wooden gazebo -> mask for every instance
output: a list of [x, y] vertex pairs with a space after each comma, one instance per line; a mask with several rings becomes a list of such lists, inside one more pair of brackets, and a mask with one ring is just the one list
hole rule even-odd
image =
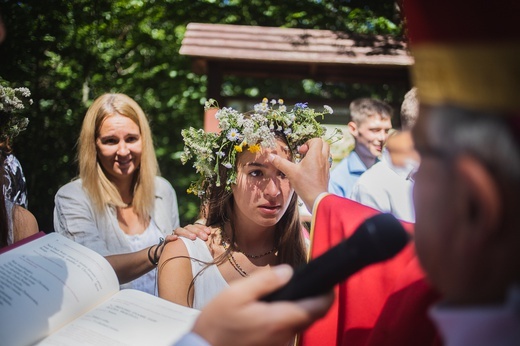
[[[325, 30], [319, 30], [216, 24], [189, 23], [179, 53], [192, 57], [194, 72], [208, 75], [208, 96], [221, 100], [220, 91], [224, 76], [295, 79], [312, 79], [325, 82], [400, 84], [408, 87], [410, 83], [408, 69], [413, 63], [413, 58], [409, 55], [404, 42], [391, 37], [381, 36], [363, 36]], [[215, 128], [214, 117], [205, 117], [205, 129], [210, 130]]]

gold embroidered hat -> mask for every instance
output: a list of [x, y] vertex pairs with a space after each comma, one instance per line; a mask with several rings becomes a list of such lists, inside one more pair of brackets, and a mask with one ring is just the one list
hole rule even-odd
[[520, 110], [520, 25], [518, 21], [520, 14], [520, 0], [475, 0], [471, 1], [459, 0], [403, 0], [403, 4], [410, 47], [415, 63], [412, 69], [412, 79], [418, 90], [421, 103], [428, 105], [448, 104], [473, 109], [498, 111], [518, 118]]

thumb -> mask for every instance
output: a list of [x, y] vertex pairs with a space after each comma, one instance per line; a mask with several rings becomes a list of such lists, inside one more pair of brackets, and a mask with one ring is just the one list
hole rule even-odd
[[271, 154], [268, 155], [268, 160], [279, 170], [289, 177], [293, 169], [296, 164], [292, 162], [277, 155], [271, 153]]

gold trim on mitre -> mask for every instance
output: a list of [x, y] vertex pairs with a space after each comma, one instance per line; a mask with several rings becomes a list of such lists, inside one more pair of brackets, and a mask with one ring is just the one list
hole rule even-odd
[[432, 105], [449, 104], [485, 110], [518, 110], [520, 106], [520, 43], [476, 44], [423, 44], [415, 46], [412, 51], [415, 61], [412, 71], [414, 85], [418, 87], [418, 93], [421, 103]]

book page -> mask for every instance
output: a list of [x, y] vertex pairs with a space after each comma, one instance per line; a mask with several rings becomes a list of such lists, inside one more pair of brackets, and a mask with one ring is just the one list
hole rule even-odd
[[115, 346], [140, 346], [144, 345], [165, 346], [170, 346], [182, 336], [190, 330], [200, 311], [179, 305], [141, 291], [126, 289], [121, 291], [99, 306], [59, 330], [41, 342], [37, 346], [56, 346], [75, 345], [104, 346], [108, 345]]
[[29, 345], [43, 338], [119, 291], [118, 279], [109, 263], [99, 254], [57, 233], [51, 233], [0, 255], [0, 340], [3, 345]]

